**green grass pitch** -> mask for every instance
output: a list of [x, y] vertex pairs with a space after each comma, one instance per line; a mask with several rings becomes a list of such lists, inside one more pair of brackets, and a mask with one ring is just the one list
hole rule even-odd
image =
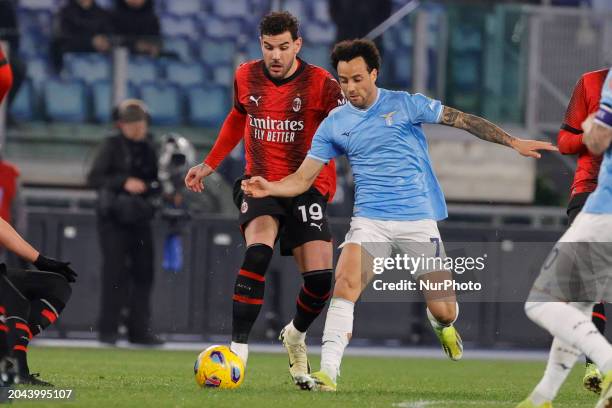
[[[545, 362], [471, 361], [452, 362], [447, 360], [365, 357], [346, 357], [343, 364], [338, 393], [317, 393], [300, 391], [291, 384], [287, 369], [287, 360], [285, 354], [265, 354], [251, 353], [246, 380], [240, 389], [231, 391], [199, 389], [194, 382], [193, 367], [197, 352], [148, 350], [53, 348], [33, 347], [30, 352], [30, 364], [33, 372], [41, 371], [41, 378], [55, 383], [57, 388], [74, 389], [74, 398], [69, 402], [16, 402], [17, 406], [48, 407], [182, 407], [214, 408], [223, 407], [264, 408], [281, 407], [295, 408], [336, 407], [459, 408], [464, 407], [512, 407], [528, 394], [543, 372]], [[580, 381], [584, 366], [580, 364], [576, 366], [555, 404], [555, 408], [593, 407], [597, 397], [581, 389]], [[318, 368], [319, 356], [312, 356], [313, 365]]]

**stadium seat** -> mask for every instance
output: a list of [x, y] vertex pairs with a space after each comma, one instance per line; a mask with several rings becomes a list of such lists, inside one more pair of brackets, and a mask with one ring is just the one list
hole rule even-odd
[[286, 0], [284, 3], [283, 8], [288, 11], [292, 14], [299, 20], [302, 25], [306, 25], [309, 18], [308, 11], [307, 7], [309, 2], [305, 2], [300, 0]]
[[182, 61], [188, 61], [192, 60], [192, 46], [191, 42], [188, 37], [182, 36], [172, 37], [164, 38], [163, 45], [164, 51], [169, 52], [175, 53]]
[[253, 41], [250, 41], [245, 45], [244, 50], [246, 61], [258, 59], [262, 59], [262, 54], [260, 42], [256, 40], [251, 40]]
[[221, 18], [200, 13], [198, 16], [198, 21], [204, 35], [209, 38], [224, 39], [231, 39], [235, 40], [244, 35], [248, 35], [252, 34], [252, 27], [245, 19], [227, 18]]
[[202, 4], [201, 0], [166, 0], [162, 1], [165, 12], [175, 14], [173, 15], [182, 16], [191, 15], [198, 12], [202, 11]]
[[194, 39], [198, 38], [198, 28], [194, 19], [189, 16], [178, 16], [171, 14], [163, 14], [161, 18], [161, 29], [163, 36], [169, 37], [184, 36]]
[[232, 65], [217, 65], [212, 70], [212, 75], [214, 83], [220, 85], [231, 86], [233, 83], [234, 70]]
[[38, 10], [47, 10], [51, 11], [56, 9], [58, 5], [56, 0], [20, 0], [19, 7], [23, 9]]
[[219, 40], [208, 38], [201, 40], [200, 47], [200, 57], [201, 61], [210, 66], [213, 67], [219, 64], [228, 64], [233, 65], [236, 51], [236, 46], [231, 40]]
[[181, 87], [201, 85], [207, 80], [204, 68], [201, 63], [187, 63], [175, 61], [171, 61], [166, 64], [166, 78], [168, 81]]
[[[90, 85], [92, 104], [92, 118], [95, 122], [102, 123], [108, 123], [111, 119], [112, 96], [111, 81], [107, 80], [101, 80], [95, 82]], [[131, 98], [136, 97], [136, 92], [134, 87], [128, 85], [127, 92], [127, 96]]]
[[393, 69], [394, 73], [393, 84], [404, 87], [408, 87], [411, 85], [412, 77], [412, 59], [410, 56], [412, 55], [411, 50], [397, 50], [393, 60]]
[[89, 83], [100, 80], [106, 79], [110, 79], [111, 75], [111, 63], [109, 58], [97, 53], [69, 53], [64, 55], [64, 66], [67, 73], [71, 76]]
[[87, 118], [87, 107], [86, 88], [84, 82], [73, 80], [50, 79], [45, 82], [43, 100], [47, 119], [54, 121], [65, 122], [84, 122]]
[[45, 37], [43, 34], [36, 30], [24, 30], [22, 35], [20, 38], [19, 54], [26, 58], [31, 58], [36, 57], [47, 56], [49, 52], [49, 44], [48, 37]]
[[303, 31], [306, 42], [312, 44], [330, 44], [334, 42], [336, 37], [336, 29], [335, 25], [330, 23], [324, 24], [311, 23], [304, 26]]
[[33, 83], [37, 87], [48, 78], [49, 74], [48, 66], [49, 62], [43, 58], [29, 58], [26, 62], [27, 72], [27, 76]]
[[312, 9], [313, 17], [317, 22], [326, 24], [328, 23], [332, 23], [329, 11], [329, 2], [326, 0], [313, 0], [312, 3]]
[[304, 45], [301, 50], [299, 56], [307, 62], [311, 64], [319, 66], [328, 70], [330, 69], [330, 51], [328, 46], [322, 45]]
[[157, 61], [144, 57], [131, 57], [128, 66], [128, 80], [135, 85], [154, 81], [159, 78], [159, 71]]
[[35, 103], [35, 98], [32, 83], [28, 80], [25, 79], [16, 95], [10, 108], [11, 115], [16, 119], [21, 121], [34, 119], [35, 115], [35, 111], [34, 107]]
[[188, 120], [190, 124], [198, 126], [212, 127], [216, 127], [221, 125], [227, 113], [231, 107], [230, 97], [226, 87], [218, 86], [202, 86], [192, 88], [187, 91]]
[[211, 4], [213, 13], [223, 18], [248, 18], [251, 12], [248, 1], [246, 0], [234, 0], [230, 1], [224, 0], [212, 0], [212, 4]]
[[181, 121], [181, 101], [180, 94], [177, 88], [171, 84], [159, 83], [145, 83], [140, 86], [140, 98], [148, 105], [151, 115], [153, 124], [158, 125], [178, 125]]

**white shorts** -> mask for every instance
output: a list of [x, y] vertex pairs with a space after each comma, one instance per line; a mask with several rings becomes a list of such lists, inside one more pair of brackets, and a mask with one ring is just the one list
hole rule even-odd
[[401, 255], [405, 254], [411, 257], [421, 257], [427, 260], [412, 274], [416, 277], [429, 272], [444, 270], [441, 266], [446, 255], [439, 231], [435, 220], [428, 219], [413, 221], [378, 220], [361, 217], [352, 217], [349, 230], [345, 237], [345, 241], [341, 244], [340, 248], [349, 243], [359, 244], [374, 258], [386, 258], [391, 256], [393, 252]]
[[557, 243], [545, 261], [539, 275], [534, 284], [530, 297], [530, 301], [608, 302], [612, 302], [612, 214], [594, 214], [581, 212], [570, 227]]

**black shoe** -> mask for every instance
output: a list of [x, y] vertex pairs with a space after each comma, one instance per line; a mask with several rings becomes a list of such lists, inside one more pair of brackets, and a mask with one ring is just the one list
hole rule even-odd
[[0, 360], [0, 387], [10, 387], [15, 383], [15, 379], [17, 375], [16, 368], [16, 362], [9, 357], [5, 357]]
[[149, 333], [139, 336], [132, 336], [128, 339], [130, 343], [144, 346], [149, 346], [153, 347], [156, 346], [160, 346], [164, 344], [164, 341], [157, 336]]
[[39, 373], [29, 373], [31, 374], [23, 375], [24, 376], [19, 375], [17, 381], [20, 384], [36, 386], [45, 387], [54, 387], [54, 383], [53, 385], [52, 383], [42, 380], [39, 379], [40, 375]]

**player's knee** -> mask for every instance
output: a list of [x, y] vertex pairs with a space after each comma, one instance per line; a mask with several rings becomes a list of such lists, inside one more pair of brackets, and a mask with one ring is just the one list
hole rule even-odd
[[528, 302], [525, 302], [524, 309], [527, 316], [532, 321], [537, 323], [542, 309], [545, 304], [545, 302], [526, 301]]
[[68, 282], [63, 276], [54, 274], [54, 276], [50, 279], [48, 287], [49, 289], [48, 293], [50, 297], [56, 300], [63, 305], [67, 304], [67, 303], [71, 296], [72, 292], [71, 286]]
[[439, 302], [433, 305], [428, 305], [428, 310], [429, 308], [431, 314], [434, 316], [435, 320], [442, 324], [447, 325], [454, 323], [457, 317], [457, 311], [455, 303], [447, 303]]
[[265, 244], [257, 243], [249, 246], [246, 251], [243, 264], [243, 269], [263, 275], [267, 269], [273, 256], [273, 248]]

